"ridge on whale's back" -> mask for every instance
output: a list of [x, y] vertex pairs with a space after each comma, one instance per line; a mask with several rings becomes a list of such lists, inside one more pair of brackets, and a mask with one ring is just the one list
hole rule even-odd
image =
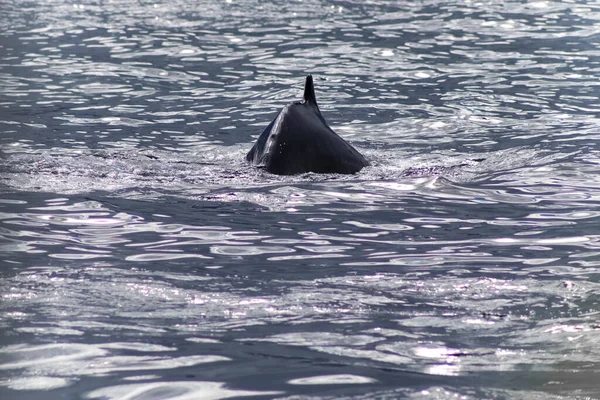
[[283, 108], [276, 117], [264, 130], [246, 157], [247, 161], [274, 174], [287, 175], [309, 172], [351, 174], [356, 173], [369, 164], [363, 156], [330, 128], [319, 110], [316, 99], [312, 76], [308, 75], [305, 83], [304, 100], [290, 103]]

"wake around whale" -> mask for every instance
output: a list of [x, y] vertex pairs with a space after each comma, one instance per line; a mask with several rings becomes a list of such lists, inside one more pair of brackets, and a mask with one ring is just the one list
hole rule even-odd
[[312, 76], [308, 75], [306, 79], [303, 101], [292, 102], [284, 107], [277, 116], [265, 129], [245, 158], [255, 166], [263, 168], [271, 173], [282, 175], [289, 175], [309, 172], [326, 173], [354, 174], [370, 164], [363, 156], [329, 127], [320, 111], [316, 100]]

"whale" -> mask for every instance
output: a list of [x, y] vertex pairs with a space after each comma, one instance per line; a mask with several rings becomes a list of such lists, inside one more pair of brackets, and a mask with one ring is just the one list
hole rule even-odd
[[317, 103], [312, 75], [307, 75], [305, 83], [303, 100], [289, 103], [281, 110], [275, 118], [264, 130], [246, 156], [246, 160], [255, 166], [277, 175], [291, 175], [311, 172], [320, 173], [355, 174], [370, 163], [363, 156], [347, 142], [330, 128], [321, 113]]

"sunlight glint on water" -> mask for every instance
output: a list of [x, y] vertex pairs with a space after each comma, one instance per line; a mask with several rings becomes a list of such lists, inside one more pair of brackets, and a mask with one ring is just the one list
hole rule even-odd
[[[0, 44], [0, 398], [173, 399], [220, 398], [501, 398], [597, 398], [600, 291], [598, 68], [597, 28], [600, 10], [594, 2], [503, 2], [271, 1], [205, 1], [15, 2], [1, 6]], [[331, 127], [365, 155], [372, 165], [351, 176], [307, 174], [281, 177], [251, 167], [243, 160], [255, 139], [286, 103], [301, 99], [304, 76], [313, 74], [320, 108]]]

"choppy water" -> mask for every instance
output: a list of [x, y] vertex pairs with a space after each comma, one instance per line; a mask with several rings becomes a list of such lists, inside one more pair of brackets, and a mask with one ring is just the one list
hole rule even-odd
[[[600, 398], [600, 151], [599, 147], [600, 8], [592, 1], [420, 1], [408, 2], [368, 1], [158, 1], [104, 0], [87, 2], [0, 0], [0, 296], [0, 399], [218, 399], [232, 397], [358, 399]], [[284, 104], [301, 98], [305, 74], [315, 75], [317, 97], [328, 123], [374, 164], [354, 176], [314, 175], [278, 177], [250, 168], [242, 159], [254, 140]]]

